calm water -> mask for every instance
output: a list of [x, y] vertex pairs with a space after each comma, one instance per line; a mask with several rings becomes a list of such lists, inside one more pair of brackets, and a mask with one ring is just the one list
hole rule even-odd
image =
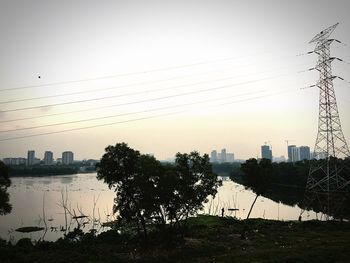
[[[104, 231], [100, 224], [114, 219], [112, 212], [113, 202], [115, 194], [113, 190], [109, 189], [107, 185], [96, 179], [96, 173], [93, 174], [83, 174], [56, 176], [36, 177], [17, 177], [11, 178], [12, 184], [8, 190], [10, 194], [10, 202], [13, 207], [12, 212], [8, 215], [4, 216], [0, 216], [0, 236], [4, 239], [15, 241], [23, 237], [29, 237], [35, 240], [41, 239], [50, 240], [55, 240], [63, 235], [66, 224], [62, 200], [66, 205], [71, 214], [78, 216], [84, 215], [86, 217], [79, 219], [80, 224], [87, 230], [94, 228], [98, 231]], [[245, 218], [255, 197], [254, 193], [248, 190], [245, 190], [243, 186], [228, 180], [224, 180], [223, 186], [219, 188], [218, 194], [214, 200], [210, 199], [201, 213], [214, 214], [221, 214], [221, 208], [224, 207], [227, 215], [235, 216], [238, 218]], [[252, 219], [257, 217], [269, 219], [290, 220], [297, 220], [300, 213], [300, 207], [293, 207], [277, 203], [267, 198], [259, 197], [251, 214]], [[36, 226], [45, 227], [45, 221], [48, 227], [48, 232], [41, 231], [29, 233], [20, 233], [13, 230], [26, 226]], [[67, 214], [67, 225], [72, 230], [76, 225], [76, 220], [72, 220], [72, 216]], [[235, 212], [228, 212], [227, 208], [238, 208], [239, 210]], [[309, 219], [316, 217], [312, 214], [307, 214], [303, 215]]]

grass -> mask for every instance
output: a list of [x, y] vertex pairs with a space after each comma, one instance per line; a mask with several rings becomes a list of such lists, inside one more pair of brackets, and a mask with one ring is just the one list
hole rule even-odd
[[32, 247], [27, 241], [14, 246], [2, 242], [0, 246], [0, 262], [139, 262], [233, 262], [350, 262], [350, 222], [334, 222], [308, 221], [304, 222], [276, 221], [259, 219], [239, 220], [202, 215], [188, 220], [183, 239], [176, 238], [154, 231], [150, 237], [148, 244], [144, 245], [134, 236], [127, 235], [123, 236], [112, 230], [101, 234], [96, 237], [92, 234], [81, 235], [78, 242], [68, 238], [59, 240], [55, 242], [39, 242]]

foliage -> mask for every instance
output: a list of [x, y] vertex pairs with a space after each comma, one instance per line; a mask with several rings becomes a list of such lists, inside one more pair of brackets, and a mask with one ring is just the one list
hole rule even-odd
[[241, 169], [244, 172], [243, 179], [248, 187], [250, 189], [256, 193], [256, 196], [248, 213], [247, 218], [248, 219], [255, 203], [258, 197], [266, 192], [271, 182], [273, 170], [271, 160], [267, 159], [261, 159], [259, 162], [253, 158], [248, 160], [242, 164]]
[[144, 232], [145, 238], [147, 238], [146, 222], [155, 212], [155, 183], [155, 179], [159, 174], [162, 167], [158, 161], [154, 157], [147, 155], [141, 155], [139, 151], [134, 150], [130, 148], [125, 143], [121, 143], [114, 146], [109, 146], [104, 150], [106, 151], [101, 160], [96, 166], [97, 170], [97, 178], [108, 184], [110, 188], [115, 187], [116, 195], [114, 207], [114, 213], [118, 212], [118, 221], [124, 223], [135, 222], [139, 228], [140, 224]]
[[229, 176], [232, 174], [237, 175], [235, 176], [240, 176], [243, 174], [241, 170], [240, 171], [241, 163], [237, 162], [232, 162], [234, 163], [212, 163], [213, 172], [219, 175], [224, 176]]
[[11, 184], [8, 173], [8, 169], [6, 165], [1, 161], [0, 162], [0, 215], [3, 215], [11, 212], [12, 208], [12, 207], [9, 203], [9, 194], [7, 193], [7, 189]]
[[16, 246], [18, 247], [27, 248], [31, 248], [33, 246], [32, 242], [30, 238], [21, 238], [21, 239], [17, 241]]
[[147, 238], [147, 222], [151, 222], [155, 223], [159, 226], [165, 227], [167, 223], [171, 226], [179, 226], [183, 220], [196, 213], [199, 209], [203, 208], [203, 202], [206, 202], [209, 194], [215, 196], [219, 184], [216, 174], [212, 173], [208, 155], [201, 156], [196, 152], [185, 154], [177, 153], [174, 165], [163, 165], [157, 160], [153, 156], [140, 154], [140, 152], [130, 148], [124, 143], [120, 143], [113, 146], [108, 146], [100, 162], [96, 165], [97, 171], [97, 178], [108, 184], [110, 188], [114, 187], [116, 192], [114, 212], [118, 214], [119, 227], [132, 223], [136, 224], [138, 231], [142, 228], [146, 240]]
[[[272, 163], [272, 167], [273, 171], [271, 175], [271, 180], [266, 191], [262, 195], [273, 200], [277, 202], [281, 202], [285, 204], [293, 206], [301, 203], [303, 198], [306, 182], [309, 170], [309, 161], [304, 160], [299, 162], [290, 162]], [[237, 173], [231, 173], [230, 176], [231, 180], [244, 185], [248, 188], [250, 186], [250, 182], [246, 180], [242, 180], [244, 176]]]
[[350, 257], [349, 243], [350, 239], [350, 222], [324, 221], [307, 221], [301, 222], [264, 220], [260, 219], [238, 220], [228, 217], [200, 216], [190, 218], [186, 230], [186, 238], [180, 243], [169, 247], [159, 242], [149, 243], [147, 247], [143, 247], [137, 240], [121, 236], [114, 230], [104, 232], [94, 238], [87, 233], [79, 240], [75, 242], [65, 239], [61, 239], [55, 242], [40, 241], [33, 244], [27, 239], [12, 245], [8, 243], [0, 243], [0, 262], [101, 262], [105, 263], [114, 262], [262, 262], [348, 262]]
[[162, 210], [165, 211], [165, 217], [171, 225], [173, 222], [175, 225], [179, 224], [182, 220], [187, 219], [190, 215], [194, 215], [197, 211], [203, 209], [203, 203], [208, 202], [207, 196], [215, 196], [220, 183], [217, 179], [217, 175], [212, 172], [212, 167], [209, 161], [209, 155], [200, 156], [198, 152], [192, 152], [189, 154], [176, 153], [175, 164], [167, 167], [165, 175], [160, 178], [160, 190], [159, 195], [163, 201], [161, 203]]
[[243, 179], [247, 184], [249, 189], [253, 191], [258, 195], [264, 194], [267, 190], [272, 180], [273, 168], [271, 161], [268, 159], [262, 159], [258, 161], [254, 158], [248, 160], [242, 164], [241, 169], [244, 172]]

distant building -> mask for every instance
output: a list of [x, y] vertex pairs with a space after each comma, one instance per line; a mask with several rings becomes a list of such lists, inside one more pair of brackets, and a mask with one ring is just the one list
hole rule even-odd
[[47, 165], [53, 165], [53, 153], [50, 151], [45, 151], [44, 156], [44, 164]]
[[221, 151], [221, 152], [218, 153], [217, 150], [212, 150], [210, 156], [210, 161], [213, 163], [221, 163], [230, 162], [234, 162], [234, 153], [227, 153], [226, 149], [224, 147]]
[[225, 148], [221, 150], [221, 163], [223, 163], [227, 162], [226, 148], [225, 150]]
[[300, 151], [299, 147], [294, 147], [290, 150], [292, 150], [291, 162], [295, 162], [300, 161]]
[[217, 163], [218, 161], [218, 157], [217, 152], [218, 151], [214, 150], [212, 152], [211, 150], [210, 161], [213, 163]]
[[307, 146], [300, 146], [299, 149], [300, 156], [300, 160], [310, 160], [311, 157], [310, 152], [310, 148]]
[[227, 153], [226, 156], [226, 161], [230, 163], [233, 163], [234, 161], [234, 153]]
[[293, 162], [292, 153], [292, 149], [296, 147], [296, 145], [289, 145], [288, 148], [288, 162]]
[[221, 163], [221, 153], [218, 153], [218, 162]]
[[270, 146], [266, 145], [262, 145], [264, 146], [261, 146], [261, 154], [262, 158], [266, 159], [270, 159], [272, 162], [272, 149], [271, 151]]
[[26, 163], [26, 159], [24, 158], [4, 158], [3, 161], [6, 165], [25, 165]]
[[35, 155], [35, 151], [33, 150], [29, 150], [27, 154], [27, 165], [29, 166], [34, 165], [36, 161], [35, 158], [36, 160]]
[[3, 163], [6, 165], [12, 165], [12, 163], [11, 163], [13, 158], [3, 158]]
[[302, 146], [298, 147], [295, 145], [291, 145], [289, 146], [288, 147], [288, 161], [291, 162], [295, 162], [305, 160], [310, 160], [311, 158], [310, 148], [307, 146]]
[[62, 164], [68, 165], [73, 163], [74, 159], [74, 157], [73, 152], [69, 151], [66, 151], [62, 153]]

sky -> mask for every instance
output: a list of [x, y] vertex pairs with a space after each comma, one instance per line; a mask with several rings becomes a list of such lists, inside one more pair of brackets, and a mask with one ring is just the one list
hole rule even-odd
[[27, 150], [35, 150], [37, 157], [42, 158], [45, 150], [52, 150], [55, 158], [60, 158], [63, 151], [73, 151], [76, 159], [101, 158], [106, 146], [123, 141], [143, 153], [152, 153], [159, 159], [171, 158], [178, 152], [198, 151], [204, 153], [224, 148], [238, 159], [260, 156], [260, 145], [271, 144], [274, 157], [287, 156], [286, 143], [314, 147], [317, 132], [318, 112], [318, 88], [304, 88], [317, 83], [318, 72], [307, 70], [315, 65], [317, 58], [315, 54], [304, 55], [315, 47], [307, 43], [320, 31], [338, 22], [338, 26], [331, 36], [343, 42], [333, 44], [331, 54], [344, 60], [333, 63], [333, 74], [345, 78], [334, 82], [343, 132], [348, 143], [350, 138], [350, 26], [350, 1], [312, 1], [255, 1], [193, 0], [179, 1], [161, 0], [96, 1], [0, 0], [0, 157], [26, 157]]

